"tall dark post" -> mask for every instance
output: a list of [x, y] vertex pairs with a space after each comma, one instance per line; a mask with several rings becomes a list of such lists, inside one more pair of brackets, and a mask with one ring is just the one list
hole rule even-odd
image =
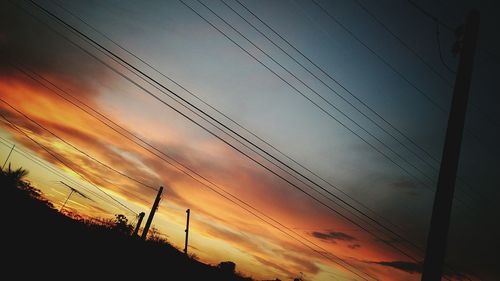
[[142, 223], [143, 217], [144, 219], [145, 214], [146, 213], [143, 212], [139, 213], [139, 217], [135, 228], [133, 232], [132, 236], [135, 237], [138, 235], [138, 232]]
[[185, 233], [186, 233], [185, 238], [185, 243], [184, 252], [187, 256], [188, 248], [188, 243], [189, 229], [190, 213], [190, 209], [187, 209], [186, 211], [187, 215], [187, 219]]
[[148, 216], [148, 218], [141, 236], [141, 239], [145, 240], [151, 224], [155, 213], [158, 207], [161, 198], [162, 190], [163, 192], [163, 187], [161, 186], [158, 191], [158, 193], [152, 207], [151, 211]]
[[435, 196], [430, 227], [427, 243], [426, 253], [422, 277], [421, 281], [439, 281], [441, 279], [446, 251], [446, 246], [449, 228], [450, 218], [460, 151], [466, 111], [474, 59], [479, 23], [479, 13], [474, 10], [469, 13], [464, 29], [463, 39], [460, 51], [460, 59], [457, 71], [451, 107], [440, 169], [437, 188]]

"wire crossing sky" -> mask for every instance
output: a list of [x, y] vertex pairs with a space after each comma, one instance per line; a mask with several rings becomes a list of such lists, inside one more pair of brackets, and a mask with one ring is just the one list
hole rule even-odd
[[[472, 6], [481, 10], [481, 30], [462, 151], [445, 276], [449, 280], [462, 276], [470, 280], [490, 280], [500, 275], [494, 264], [498, 230], [495, 220], [498, 178], [498, 104], [498, 52], [500, 44], [494, 34], [498, 21], [487, 1], [440, 3], [429, 1], [283, 1], [203, 0], [138, 3], [134, 1], [46, 1], [8, 1], [1, 4], [0, 54], [3, 58], [0, 68], [0, 111], [3, 117], [1, 156], [6, 157], [15, 142], [12, 164], [33, 170], [31, 179], [53, 202], [64, 202], [69, 193], [48, 184], [65, 178], [73, 187], [84, 187], [94, 203], [76, 196], [69, 199], [68, 208], [87, 216], [112, 216], [120, 205], [135, 213], [149, 209], [156, 189], [161, 185], [167, 187], [155, 223], [174, 245], [183, 245], [184, 208], [193, 209], [190, 239], [194, 251], [204, 262], [236, 261], [239, 270], [258, 279], [291, 278], [304, 273], [307, 280], [355, 279], [364, 280], [418, 280], [446, 124], [446, 114], [450, 101], [454, 74], [449, 71], [457, 62], [450, 50], [455, 40], [452, 29], [459, 26]], [[96, 186], [108, 195], [89, 192]]]

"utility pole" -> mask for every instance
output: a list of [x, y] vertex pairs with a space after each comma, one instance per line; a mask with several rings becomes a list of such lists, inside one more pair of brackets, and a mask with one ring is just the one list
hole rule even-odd
[[186, 233], [185, 238], [185, 243], [184, 252], [187, 256], [188, 248], [188, 243], [189, 229], [190, 213], [190, 209], [187, 209], [186, 211], [187, 215], [187, 219], [185, 233]]
[[141, 236], [141, 239], [145, 240], [151, 224], [155, 213], [158, 207], [160, 201], [163, 188], [161, 185], [159, 189], [151, 210], [151, 211], [148, 216], [148, 218]]
[[441, 280], [446, 252], [446, 244], [448, 235], [450, 219], [461, 145], [470, 86], [479, 24], [479, 12], [474, 10], [469, 13], [466, 22], [460, 52], [460, 58], [457, 71], [450, 113], [449, 114], [448, 124], [437, 186], [432, 213], [422, 277], [421, 281], [437, 281]]
[[144, 219], [145, 214], [146, 213], [143, 212], [139, 213], [139, 216], [138, 221], [134, 230], [132, 236], [135, 237], [138, 235], [138, 232], [142, 223], [143, 217]]
[[8, 161], [8, 160], [10, 157], [15, 147], [15, 144], [14, 144], [11, 149], [2, 167], [2, 171], [3, 170]]

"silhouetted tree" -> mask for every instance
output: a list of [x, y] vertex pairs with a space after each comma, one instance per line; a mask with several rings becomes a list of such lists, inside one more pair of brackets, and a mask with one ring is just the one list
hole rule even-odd
[[7, 169], [1, 171], [1, 182], [7, 186], [14, 187], [21, 187], [25, 185], [26, 185], [25, 179], [29, 172], [21, 167], [15, 170], [12, 170], [10, 162], [7, 168]]
[[128, 225], [128, 220], [125, 215], [121, 214], [116, 214], [115, 217], [114, 225], [114, 229], [119, 232], [128, 235], [130, 235], [133, 229], [133, 226], [129, 224]]
[[162, 236], [162, 235], [158, 229], [154, 226], [150, 229], [150, 230], [148, 234], [148, 240], [157, 243], [168, 243], [168, 240]]
[[219, 263], [218, 267], [221, 271], [222, 272], [226, 274], [234, 274], [236, 266], [237, 265], [233, 262], [229, 261], [225, 261], [220, 263]]
[[194, 260], [198, 260], [200, 258], [194, 253], [190, 253], [189, 255], [190, 259]]
[[15, 170], [11, 168], [10, 162], [6, 169], [2, 169], [0, 173], [0, 184], [5, 188], [7, 192], [14, 192], [15, 190], [20, 191], [33, 198], [39, 199], [43, 201], [42, 202], [50, 207], [53, 205], [46, 200], [42, 200], [41, 196], [41, 191], [32, 186], [26, 179], [26, 176], [30, 173], [21, 167]]

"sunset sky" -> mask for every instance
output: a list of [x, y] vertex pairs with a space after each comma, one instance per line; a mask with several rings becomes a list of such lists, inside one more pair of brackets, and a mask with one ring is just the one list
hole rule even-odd
[[[438, 171], [441, 155], [454, 76], [440, 61], [435, 22], [406, 1], [390, 0], [377, 1], [355, 0], [317, 1], [330, 15], [310, 0], [270, 1], [231, 0], [135, 1], [127, 0], [55, 1], [49, 0], [36, 2], [197, 107], [341, 199], [379, 221], [423, 249], [425, 245]], [[274, 160], [268, 161], [204, 120], [82, 39], [26, 0], [0, 2], [0, 113], [5, 117], [0, 124], [0, 161], [2, 165], [13, 144], [17, 145], [9, 161], [13, 166], [29, 170], [29, 180], [59, 208], [70, 192], [60, 180], [89, 197], [73, 195], [65, 208], [85, 216], [111, 218], [120, 212], [135, 223], [135, 213], [149, 212], [159, 186], [166, 188], [153, 224], [175, 247], [183, 248], [186, 208], [191, 209], [190, 250], [202, 261], [213, 264], [228, 260], [236, 262], [238, 271], [258, 279], [288, 279], [302, 275], [308, 280], [420, 280], [420, 265], [394, 248], [398, 248], [421, 262], [424, 253], [377, 226], [339, 207], [339, 199], [329, 200], [272, 164], [288, 169]], [[440, 1], [420, 0], [416, 3], [451, 27], [459, 26], [472, 6], [481, 11], [481, 24], [469, 105], [450, 231], [447, 262], [457, 273], [449, 278], [467, 276], [473, 280], [494, 280], [500, 277], [497, 255], [498, 243], [499, 158], [500, 56], [499, 24], [492, 1]], [[455, 38], [452, 32], [441, 26], [439, 34], [443, 61], [454, 69], [458, 60], [449, 52]], [[438, 75], [360, 7], [364, 6], [436, 71]], [[233, 11], [239, 13], [281, 48], [277, 48]], [[24, 133], [69, 165], [70, 169], [24, 135]], [[305, 70], [281, 50], [285, 50], [315, 75]], [[298, 187], [315, 196], [330, 209], [307, 196]], [[238, 151], [257, 160], [275, 173], [270, 172]], [[263, 221], [247, 211], [251, 205]], [[170, 80], [141, 62], [148, 62]], [[110, 38], [132, 53], [135, 57], [109, 40]], [[122, 134], [145, 146], [148, 150], [125, 138]], [[301, 166], [274, 150], [274, 146]], [[221, 196], [228, 196], [247, 210]], [[216, 29], [190, 9], [205, 17]], [[201, 124], [196, 125], [178, 112]], [[131, 209], [133, 214], [110, 197]], [[245, 131], [227, 116], [250, 131]]]

